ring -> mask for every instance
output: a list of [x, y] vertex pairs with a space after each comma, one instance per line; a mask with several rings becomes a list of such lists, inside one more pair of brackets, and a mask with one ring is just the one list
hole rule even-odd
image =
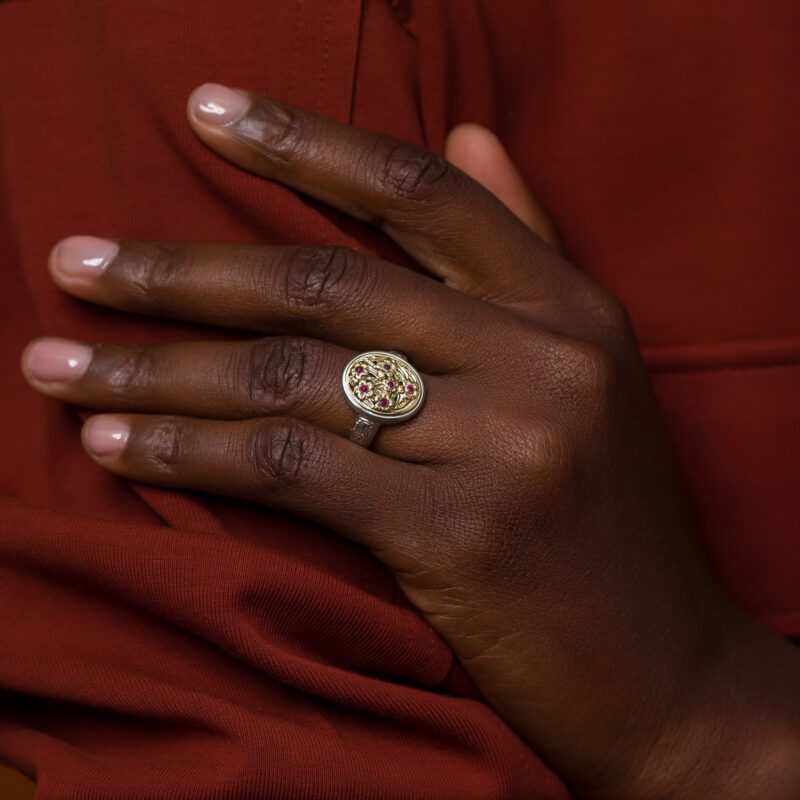
[[356, 356], [347, 364], [342, 373], [342, 386], [347, 400], [356, 412], [356, 417], [350, 431], [349, 439], [365, 447], [370, 446], [381, 425], [407, 421], [418, 413], [423, 403], [425, 391], [421, 376], [402, 354], [391, 351], [367, 351]]

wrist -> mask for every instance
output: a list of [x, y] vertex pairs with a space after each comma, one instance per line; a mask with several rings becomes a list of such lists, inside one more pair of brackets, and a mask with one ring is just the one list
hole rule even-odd
[[687, 679], [686, 686], [648, 746], [647, 752], [631, 762], [639, 765], [610, 791], [591, 795], [599, 800], [612, 797], [616, 800], [659, 800], [679, 797], [683, 800], [706, 800], [723, 797], [733, 800], [754, 800], [765, 797], [778, 800], [800, 797], [800, 654], [793, 646], [736, 612], [718, 630], [716, 647], [710, 649], [698, 674]]

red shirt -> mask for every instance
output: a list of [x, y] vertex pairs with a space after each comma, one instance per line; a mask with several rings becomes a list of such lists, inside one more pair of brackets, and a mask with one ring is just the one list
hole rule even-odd
[[632, 314], [714, 572], [742, 607], [782, 634], [800, 635], [800, 553], [797, 502], [800, 479], [800, 273], [796, 240], [800, 191], [800, 114], [797, 110], [799, 5], [786, 0], [759, 4], [733, 0], [621, 0], [611, 6], [570, 0], [244, 0], [224, 4], [207, 0], [8, 0], [0, 3], [0, 492], [0, 756], [38, 778], [40, 800], [176, 798], [564, 798], [560, 782], [481, 700], [446, 646], [408, 605], [384, 567], [351, 543], [299, 520], [226, 499], [129, 484], [93, 465], [80, 448], [78, 411], [34, 394], [19, 376], [18, 355], [30, 338], [45, 333], [93, 341], [149, 341], [222, 336], [216, 331], [115, 313], [65, 296], [47, 278], [46, 255], [58, 238], [81, 233], [132, 239], [256, 242], [339, 242], [398, 257], [396, 252], [365, 226], [228, 165], [197, 141], [185, 121], [185, 99], [194, 86], [209, 80], [250, 89], [440, 150], [449, 127], [471, 119], [497, 131], [535, 192], [558, 220], [572, 260], [623, 299]]

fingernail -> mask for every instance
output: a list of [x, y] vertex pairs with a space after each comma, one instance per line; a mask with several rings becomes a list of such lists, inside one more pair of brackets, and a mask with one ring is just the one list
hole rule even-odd
[[195, 89], [190, 98], [190, 107], [194, 116], [198, 121], [215, 126], [223, 126], [239, 120], [245, 115], [250, 105], [249, 99], [243, 94], [216, 83], [206, 83]]
[[74, 380], [84, 374], [92, 359], [92, 349], [74, 341], [52, 338], [38, 340], [30, 346], [25, 355], [25, 365], [27, 370], [36, 380], [44, 382], [61, 382]]
[[102, 457], [115, 455], [121, 452], [127, 443], [130, 431], [130, 425], [122, 419], [111, 415], [100, 415], [89, 418], [84, 427], [84, 442], [93, 455]]
[[119, 245], [112, 241], [90, 236], [71, 236], [58, 243], [51, 253], [50, 258], [50, 268], [53, 274], [79, 278], [96, 277], [104, 271], [119, 252]]

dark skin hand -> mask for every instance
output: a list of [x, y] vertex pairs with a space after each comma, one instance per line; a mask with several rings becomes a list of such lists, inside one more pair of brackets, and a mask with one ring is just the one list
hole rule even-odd
[[[189, 320], [258, 333], [252, 340], [150, 345], [95, 344], [56, 374], [33, 342], [23, 357], [23, 370], [34, 388], [57, 399], [108, 412], [87, 420], [82, 441], [95, 462], [127, 479], [236, 496], [303, 515], [366, 547], [391, 568], [406, 595], [453, 649], [493, 707], [559, 773], [578, 796], [588, 798], [800, 798], [800, 657], [791, 646], [750, 621], [719, 592], [704, 565], [628, 319], [619, 302], [584, 276], [480, 184], [433, 152], [361, 131], [247, 92], [204, 87], [189, 100], [189, 122], [204, 144], [237, 166], [305, 193], [377, 226], [441, 281], [341, 248], [117, 242], [76, 272], [68, 239], [51, 256], [51, 272], [59, 286], [77, 297], [124, 311]], [[371, 348], [403, 351], [424, 376], [428, 398], [413, 420], [381, 429], [371, 451], [346, 439], [354, 415], [342, 396], [340, 372], [354, 354]]]

